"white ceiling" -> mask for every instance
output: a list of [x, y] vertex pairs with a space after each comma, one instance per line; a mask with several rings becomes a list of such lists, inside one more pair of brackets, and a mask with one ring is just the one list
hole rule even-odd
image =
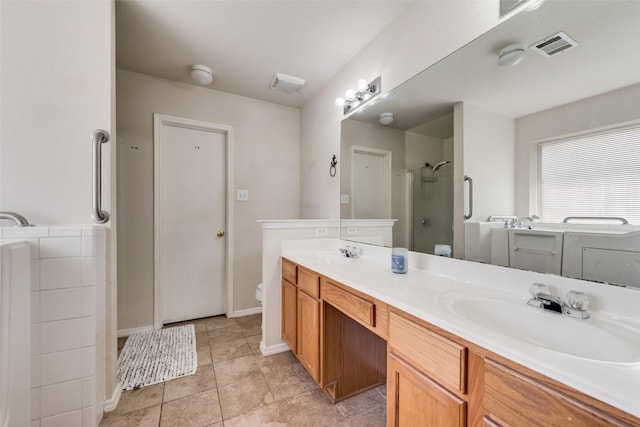
[[[638, 83], [640, 78], [640, 2], [636, 0], [597, 0], [584, 1], [546, 0], [537, 11], [523, 12], [505, 21], [498, 26], [379, 99], [352, 115], [354, 119], [376, 123], [382, 112], [394, 112], [395, 120], [391, 127], [402, 129], [410, 129], [451, 112], [454, 104], [463, 101], [507, 117], [517, 118]], [[527, 48], [526, 57], [520, 64], [512, 67], [497, 66], [497, 57], [502, 48], [515, 42], [529, 46], [563, 30], [581, 45], [547, 59]]]
[[[191, 84], [189, 73], [192, 64], [203, 64], [213, 69], [214, 81], [209, 88], [295, 107], [301, 107], [334, 76], [390, 22], [410, 5], [412, 1], [398, 0], [362, 0], [358, 1], [336, 0], [278, 1], [270, 0], [116, 0], [116, 60], [118, 68]], [[306, 79], [306, 84], [298, 94], [288, 94], [268, 89], [274, 73], [283, 73]]]

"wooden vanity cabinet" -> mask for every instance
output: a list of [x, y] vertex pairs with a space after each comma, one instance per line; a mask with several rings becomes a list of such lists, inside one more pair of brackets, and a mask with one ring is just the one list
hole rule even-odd
[[387, 381], [387, 427], [435, 426], [440, 427], [566, 427], [640, 426], [640, 419], [470, 342], [414, 316], [287, 260], [282, 260], [282, 337], [314, 379], [335, 402]]
[[319, 329], [320, 319], [320, 301], [307, 294], [298, 288], [297, 319], [298, 326], [297, 331], [297, 351], [296, 355], [301, 363], [317, 383], [320, 383], [320, 333]]
[[443, 387], [428, 376], [393, 353], [389, 353], [387, 363], [387, 427], [416, 426], [462, 427], [466, 426], [466, 402]]
[[323, 380], [325, 392], [334, 403], [385, 383], [387, 376], [387, 343], [384, 339], [387, 335], [387, 305], [346, 286], [326, 278], [321, 277], [322, 308], [321, 319], [322, 323], [321, 330]]
[[289, 347], [294, 354], [297, 354], [297, 308], [298, 306], [297, 289], [296, 285], [291, 283], [286, 280], [282, 280], [282, 329], [282, 339]]
[[320, 384], [320, 301], [319, 297], [320, 287], [320, 276], [316, 273], [299, 266], [284, 258], [282, 258], [282, 338], [316, 382]]
[[281, 333], [283, 341], [287, 344], [293, 353], [297, 354], [297, 266], [286, 259], [282, 259], [282, 278], [281, 311]]
[[548, 379], [539, 374], [531, 372], [527, 375], [520, 369], [516, 370], [497, 361], [491, 355], [484, 358], [483, 393], [484, 425], [506, 427], [534, 427], [542, 425], [553, 427], [578, 426], [587, 427], [624, 426], [638, 426], [637, 422], [632, 424], [619, 418], [611, 411], [591, 405], [597, 401], [584, 396], [577, 395], [572, 396], [575, 392], [559, 384], [555, 387]]
[[467, 348], [429, 329], [423, 324], [392, 311], [390, 315], [387, 369], [387, 427], [394, 427], [420, 425], [428, 426], [463, 427], [467, 425], [467, 404], [465, 395], [467, 383]]

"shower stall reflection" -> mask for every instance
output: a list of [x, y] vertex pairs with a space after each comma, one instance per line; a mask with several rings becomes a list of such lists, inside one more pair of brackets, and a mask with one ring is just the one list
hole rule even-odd
[[410, 214], [408, 235], [411, 250], [425, 253], [434, 254], [435, 245], [453, 245], [453, 167], [450, 161], [446, 160], [438, 163], [433, 166], [428, 163], [419, 169], [410, 170], [407, 174], [407, 210]]

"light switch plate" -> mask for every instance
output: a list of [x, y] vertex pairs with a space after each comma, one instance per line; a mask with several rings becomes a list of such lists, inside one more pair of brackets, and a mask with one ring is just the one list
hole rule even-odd
[[244, 189], [238, 189], [237, 192], [237, 200], [240, 201], [248, 201], [249, 199], [249, 191]]

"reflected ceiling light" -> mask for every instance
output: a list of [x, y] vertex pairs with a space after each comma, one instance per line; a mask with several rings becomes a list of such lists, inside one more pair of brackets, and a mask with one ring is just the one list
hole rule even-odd
[[500, 53], [497, 62], [499, 66], [513, 66], [517, 64], [523, 60], [525, 56], [525, 46], [522, 44], [512, 44], [503, 48]]
[[390, 125], [394, 120], [394, 114], [390, 112], [386, 112], [381, 114], [380, 115], [379, 120], [380, 124], [385, 125]]
[[200, 64], [192, 65], [191, 72], [191, 77], [197, 84], [202, 85], [208, 85], [213, 81], [212, 70], [208, 67]]
[[368, 83], [365, 79], [360, 79], [357, 83], [357, 90], [349, 89], [345, 92], [344, 98], [340, 97], [335, 99], [335, 106], [338, 108], [342, 108], [345, 115], [354, 111], [365, 103], [372, 99], [381, 92], [381, 77], [379, 77]]

